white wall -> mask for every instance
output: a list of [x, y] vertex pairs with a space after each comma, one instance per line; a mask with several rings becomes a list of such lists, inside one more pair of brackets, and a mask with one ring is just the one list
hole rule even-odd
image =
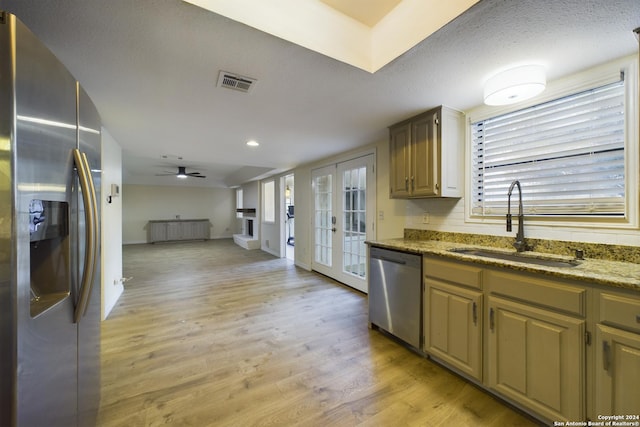
[[405, 218], [407, 201], [403, 200], [390, 199], [389, 195], [390, 191], [390, 182], [389, 174], [390, 168], [389, 141], [385, 140], [380, 142], [376, 145], [377, 149], [376, 161], [377, 165], [376, 184], [377, 193], [376, 206], [376, 239], [381, 239], [398, 238], [403, 237], [405, 225]]
[[261, 184], [270, 181], [274, 181], [275, 218], [275, 222], [264, 222], [261, 217], [261, 231], [260, 235], [261, 243], [261, 249], [275, 256], [280, 257], [280, 252], [281, 236], [280, 229], [285, 225], [280, 223], [283, 208], [281, 205], [280, 200], [282, 196], [281, 192], [279, 175], [276, 177], [272, 177], [261, 181]]
[[147, 243], [147, 224], [149, 220], [165, 220], [174, 219], [178, 216], [182, 219], [209, 219], [211, 223], [211, 239], [230, 238], [235, 233], [239, 232], [238, 223], [235, 213], [235, 189], [220, 188], [125, 185], [122, 189], [123, 212], [122, 216], [123, 230], [123, 244]]
[[308, 270], [311, 270], [312, 238], [312, 226], [313, 204], [311, 182], [311, 166], [303, 166], [294, 170], [296, 191], [294, 232], [295, 238], [295, 264]]
[[[514, 237], [518, 219], [514, 218], [513, 232], [506, 232], [506, 220], [483, 224], [469, 222], [465, 222], [464, 198], [460, 199], [452, 199], [416, 200], [408, 201], [406, 207], [406, 228], [441, 231]], [[640, 246], [640, 229], [619, 229], [584, 227], [572, 227], [560, 224], [548, 225], [536, 224], [525, 216], [524, 226], [526, 237], [540, 239], [633, 246]], [[429, 212], [429, 224], [422, 224], [422, 216], [424, 212]], [[633, 191], [638, 191], [636, 187]]]
[[122, 276], [122, 197], [113, 197], [111, 203], [106, 202], [111, 190], [111, 184], [117, 184], [122, 190], [122, 162], [121, 147], [103, 127], [102, 133], [102, 173], [101, 178], [102, 190], [100, 203], [102, 216], [101, 221], [101, 253], [102, 265], [101, 310], [102, 320], [106, 319], [123, 291]]

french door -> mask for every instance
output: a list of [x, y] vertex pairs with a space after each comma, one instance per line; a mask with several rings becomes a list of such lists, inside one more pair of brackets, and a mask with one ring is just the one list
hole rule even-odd
[[313, 252], [312, 269], [324, 274], [363, 292], [368, 293], [366, 270], [366, 249], [365, 240], [374, 238], [373, 231], [375, 200], [374, 154], [365, 156], [311, 171], [314, 202], [313, 231]]

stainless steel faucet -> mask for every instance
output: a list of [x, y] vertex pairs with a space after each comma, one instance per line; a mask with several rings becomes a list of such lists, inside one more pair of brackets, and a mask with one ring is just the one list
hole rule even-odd
[[513, 245], [519, 253], [528, 250], [529, 248], [525, 241], [524, 232], [524, 221], [521, 184], [518, 180], [514, 180], [511, 184], [508, 191], [508, 211], [506, 217], [506, 231], [511, 232], [512, 228], [511, 201], [511, 197], [513, 189], [516, 185], [518, 188], [519, 196], [518, 229], [515, 243], [514, 241]]

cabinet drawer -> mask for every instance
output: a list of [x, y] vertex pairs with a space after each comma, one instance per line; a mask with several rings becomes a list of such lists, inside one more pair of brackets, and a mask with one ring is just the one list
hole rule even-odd
[[423, 267], [424, 275], [430, 277], [446, 281], [453, 282], [459, 285], [463, 285], [478, 289], [482, 289], [482, 269], [474, 266], [465, 264], [458, 262], [449, 262], [425, 257]]
[[599, 322], [623, 328], [635, 332], [640, 332], [640, 298], [635, 298], [603, 292], [600, 294], [599, 303]]
[[563, 284], [553, 281], [521, 274], [504, 273], [487, 269], [484, 274], [484, 282], [492, 294], [503, 295], [529, 303], [544, 306], [584, 317], [585, 316], [587, 292], [585, 288]]

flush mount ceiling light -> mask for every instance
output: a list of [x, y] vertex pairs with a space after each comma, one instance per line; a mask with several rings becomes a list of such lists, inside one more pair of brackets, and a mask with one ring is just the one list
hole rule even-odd
[[526, 100], [535, 96], [543, 91], [546, 86], [546, 75], [544, 67], [539, 65], [526, 65], [507, 70], [499, 73], [490, 78], [485, 84], [484, 89], [484, 102], [488, 105], [507, 105]]
[[251, 140], [247, 142], [246, 145], [251, 147], [255, 147], [259, 146], [259, 144], [258, 142], [254, 140]]

